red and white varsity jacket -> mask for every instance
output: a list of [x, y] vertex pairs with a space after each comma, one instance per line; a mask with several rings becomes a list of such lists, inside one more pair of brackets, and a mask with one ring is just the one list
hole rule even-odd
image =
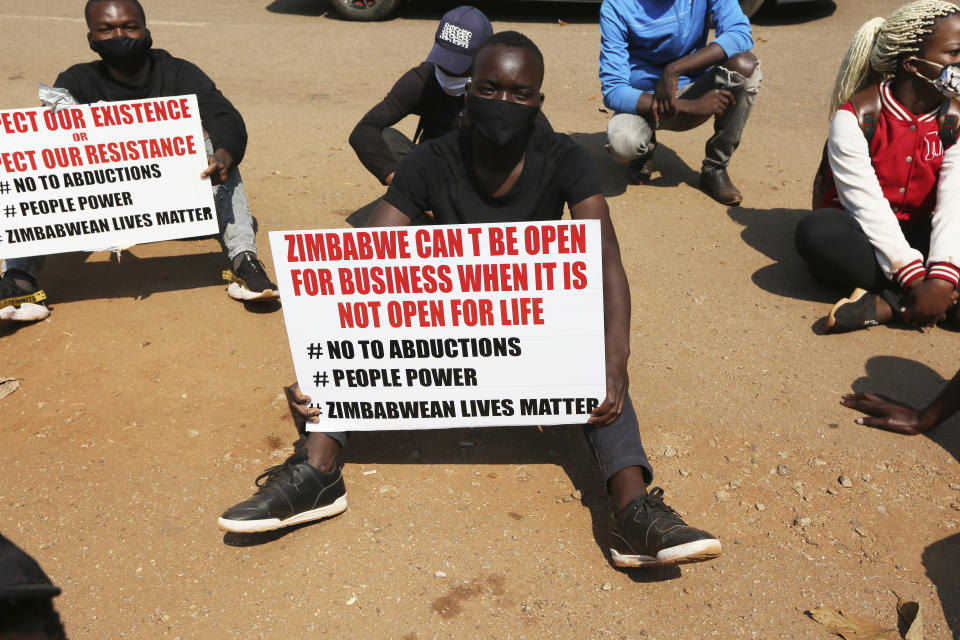
[[[956, 287], [960, 278], [960, 142], [944, 151], [939, 135], [936, 110], [917, 116], [894, 100], [888, 79], [880, 84], [881, 110], [877, 118], [876, 131], [869, 146], [850, 102], [842, 106], [833, 117], [827, 145], [829, 162], [834, 178], [839, 204], [856, 218], [874, 248], [879, 263], [885, 274], [904, 288], [919, 278], [939, 278], [949, 281]], [[909, 246], [900, 225], [909, 222], [923, 221], [929, 218], [932, 226], [929, 253], [925, 267], [922, 254]]]

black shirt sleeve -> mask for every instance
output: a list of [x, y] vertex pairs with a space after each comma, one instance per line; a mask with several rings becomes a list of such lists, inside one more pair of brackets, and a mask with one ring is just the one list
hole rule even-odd
[[567, 139], [569, 149], [557, 172], [558, 183], [561, 189], [563, 197], [569, 207], [573, 206], [590, 197], [602, 193], [601, 182], [595, 164], [585, 148], [571, 140]]
[[383, 198], [387, 202], [395, 207], [410, 218], [414, 219], [425, 212], [433, 209], [430, 200], [430, 189], [429, 185], [430, 161], [437, 157], [429, 144], [418, 146], [407, 155], [399, 166], [392, 182]]
[[230, 154], [235, 165], [243, 160], [247, 143], [247, 134], [242, 116], [232, 104], [216, 87], [214, 82], [198, 67], [192, 63], [182, 60], [176, 84], [184, 89], [184, 93], [196, 93], [202, 124], [210, 136], [214, 149], [223, 148]]
[[77, 64], [62, 72], [54, 83], [55, 87], [66, 89], [82, 104], [104, 101], [116, 101], [196, 94], [202, 125], [210, 136], [214, 148], [223, 148], [231, 155], [235, 164], [239, 164], [244, 157], [247, 141], [247, 134], [242, 116], [216, 87], [213, 81], [196, 65], [186, 60], [175, 58], [163, 50], [154, 49], [151, 53], [151, 66], [148, 77], [143, 85], [134, 86], [122, 83], [113, 78], [102, 61]]
[[426, 81], [433, 70], [433, 64], [426, 62], [406, 72], [394, 85], [384, 99], [367, 112], [353, 130], [349, 138], [350, 143], [364, 167], [383, 183], [389, 174], [396, 172], [398, 166], [382, 135], [382, 130], [395, 124], [408, 115], [414, 113], [419, 113], [421, 100]]
[[59, 74], [52, 87], [67, 89], [77, 102], [81, 104], [85, 104], [89, 102], [83, 89], [74, 67], [72, 67]]

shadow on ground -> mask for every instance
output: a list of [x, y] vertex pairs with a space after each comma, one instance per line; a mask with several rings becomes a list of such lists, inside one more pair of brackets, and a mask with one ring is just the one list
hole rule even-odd
[[[573, 500], [568, 493], [551, 495], [543, 484], [537, 481], [536, 469], [527, 469], [531, 465], [555, 464], [562, 468], [581, 495], [580, 503], [591, 512], [593, 538], [609, 563], [608, 546], [611, 518], [599, 469], [581, 427], [570, 425], [547, 427], [541, 432], [537, 427], [526, 427], [392, 431], [353, 432], [341, 458], [344, 464], [411, 464], [424, 465], [424, 474], [431, 473], [430, 467], [437, 465], [494, 465], [512, 467], [499, 473], [494, 482], [524, 484], [530, 495], [529, 499], [547, 503], [559, 500]], [[282, 530], [257, 534], [224, 534], [224, 544], [237, 547], [252, 546], [272, 542], [305, 526], [300, 525]], [[655, 582], [679, 577], [682, 570], [675, 566], [625, 571], [635, 582]]]
[[779, 208], [771, 209], [757, 209], [741, 207], [732, 207], [726, 212], [731, 219], [744, 227], [740, 237], [751, 247], [775, 262], [752, 273], [751, 279], [760, 289], [785, 297], [824, 303], [831, 303], [848, 293], [816, 281], [809, 273], [803, 261], [794, 248], [794, 231], [799, 220], [810, 211], [804, 210]]
[[[866, 375], [853, 382], [852, 389], [857, 392], [870, 392], [890, 397], [916, 407], [926, 406], [939, 392], [946, 383], [945, 379], [925, 364], [895, 356], [873, 356], [865, 364]], [[957, 579], [957, 568], [960, 564], [960, 533], [929, 545], [922, 554], [922, 560], [928, 577], [937, 589], [944, 615], [954, 637], [960, 637], [960, 583]], [[956, 415], [924, 435], [960, 461], [960, 415]], [[909, 436], [894, 436], [890, 438], [904, 438]]]
[[41, 276], [41, 283], [52, 304], [84, 300], [110, 298], [127, 298], [144, 299], [155, 293], [226, 285], [220, 275], [227, 264], [222, 252], [164, 256], [145, 258], [137, 256], [135, 250], [123, 252], [119, 262], [113, 253], [108, 262], [86, 262], [90, 254], [82, 253], [58, 254], [48, 257]]
[[922, 555], [922, 560], [928, 578], [936, 587], [945, 619], [953, 637], [960, 638], [960, 582], [957, 578], [957, 567], [960, 567], [960, 532], [930, 545], [925, 549]]
[[[600, 175], [602, 192], [608, 198], [616, 197], [624, 193], [632, 185], [628, 185], [628, 165], [617, 163], [606, 150], [606, 132], [578, 132], [569, 134], [570, 138], [585, 148], [590, 155]], [[674, 188], [682, 183], [698, 189], [699, 173], [688, 165], [673, 150], [662, 143], [658, 143], [653, 160], [654, 170], [652, 179], [646, 184], [633, 188], [660, 187]]]

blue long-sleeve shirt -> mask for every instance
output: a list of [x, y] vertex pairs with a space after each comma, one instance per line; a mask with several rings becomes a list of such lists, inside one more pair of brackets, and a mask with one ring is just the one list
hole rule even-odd
[[[750, 24], [740, 8], [737, 0], [604, 0], [600, 12], [601, 50], [600, 55], [600, 77], [605, 106], [618, 112], [635, 113], [638, 99], [644, 92], [653, 92], [667, 64], [706, 46], [709, 27], [709, 14], [713, 16], [716, 34], [715, 41], [729, 57], [753, 48]], [[704, 70], [679, 77], [678, 88], [685, 86], [703, 74]]]

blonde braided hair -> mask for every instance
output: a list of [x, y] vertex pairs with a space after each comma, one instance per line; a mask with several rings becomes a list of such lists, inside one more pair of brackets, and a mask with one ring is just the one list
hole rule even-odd
[[916, 0], [900, 7], [885, 19], [876, 17], [862, 25], [855, 35], [839, 68], [831, 98], [830, 116], [861, 89], [871, 84], [895, 75], [900, 61], [905, 57], [916, 55], [922, 47], [924, 39], [932, 32], [935, 22], [940, 18], [960, 13], [960, 7], [944, 0]]

